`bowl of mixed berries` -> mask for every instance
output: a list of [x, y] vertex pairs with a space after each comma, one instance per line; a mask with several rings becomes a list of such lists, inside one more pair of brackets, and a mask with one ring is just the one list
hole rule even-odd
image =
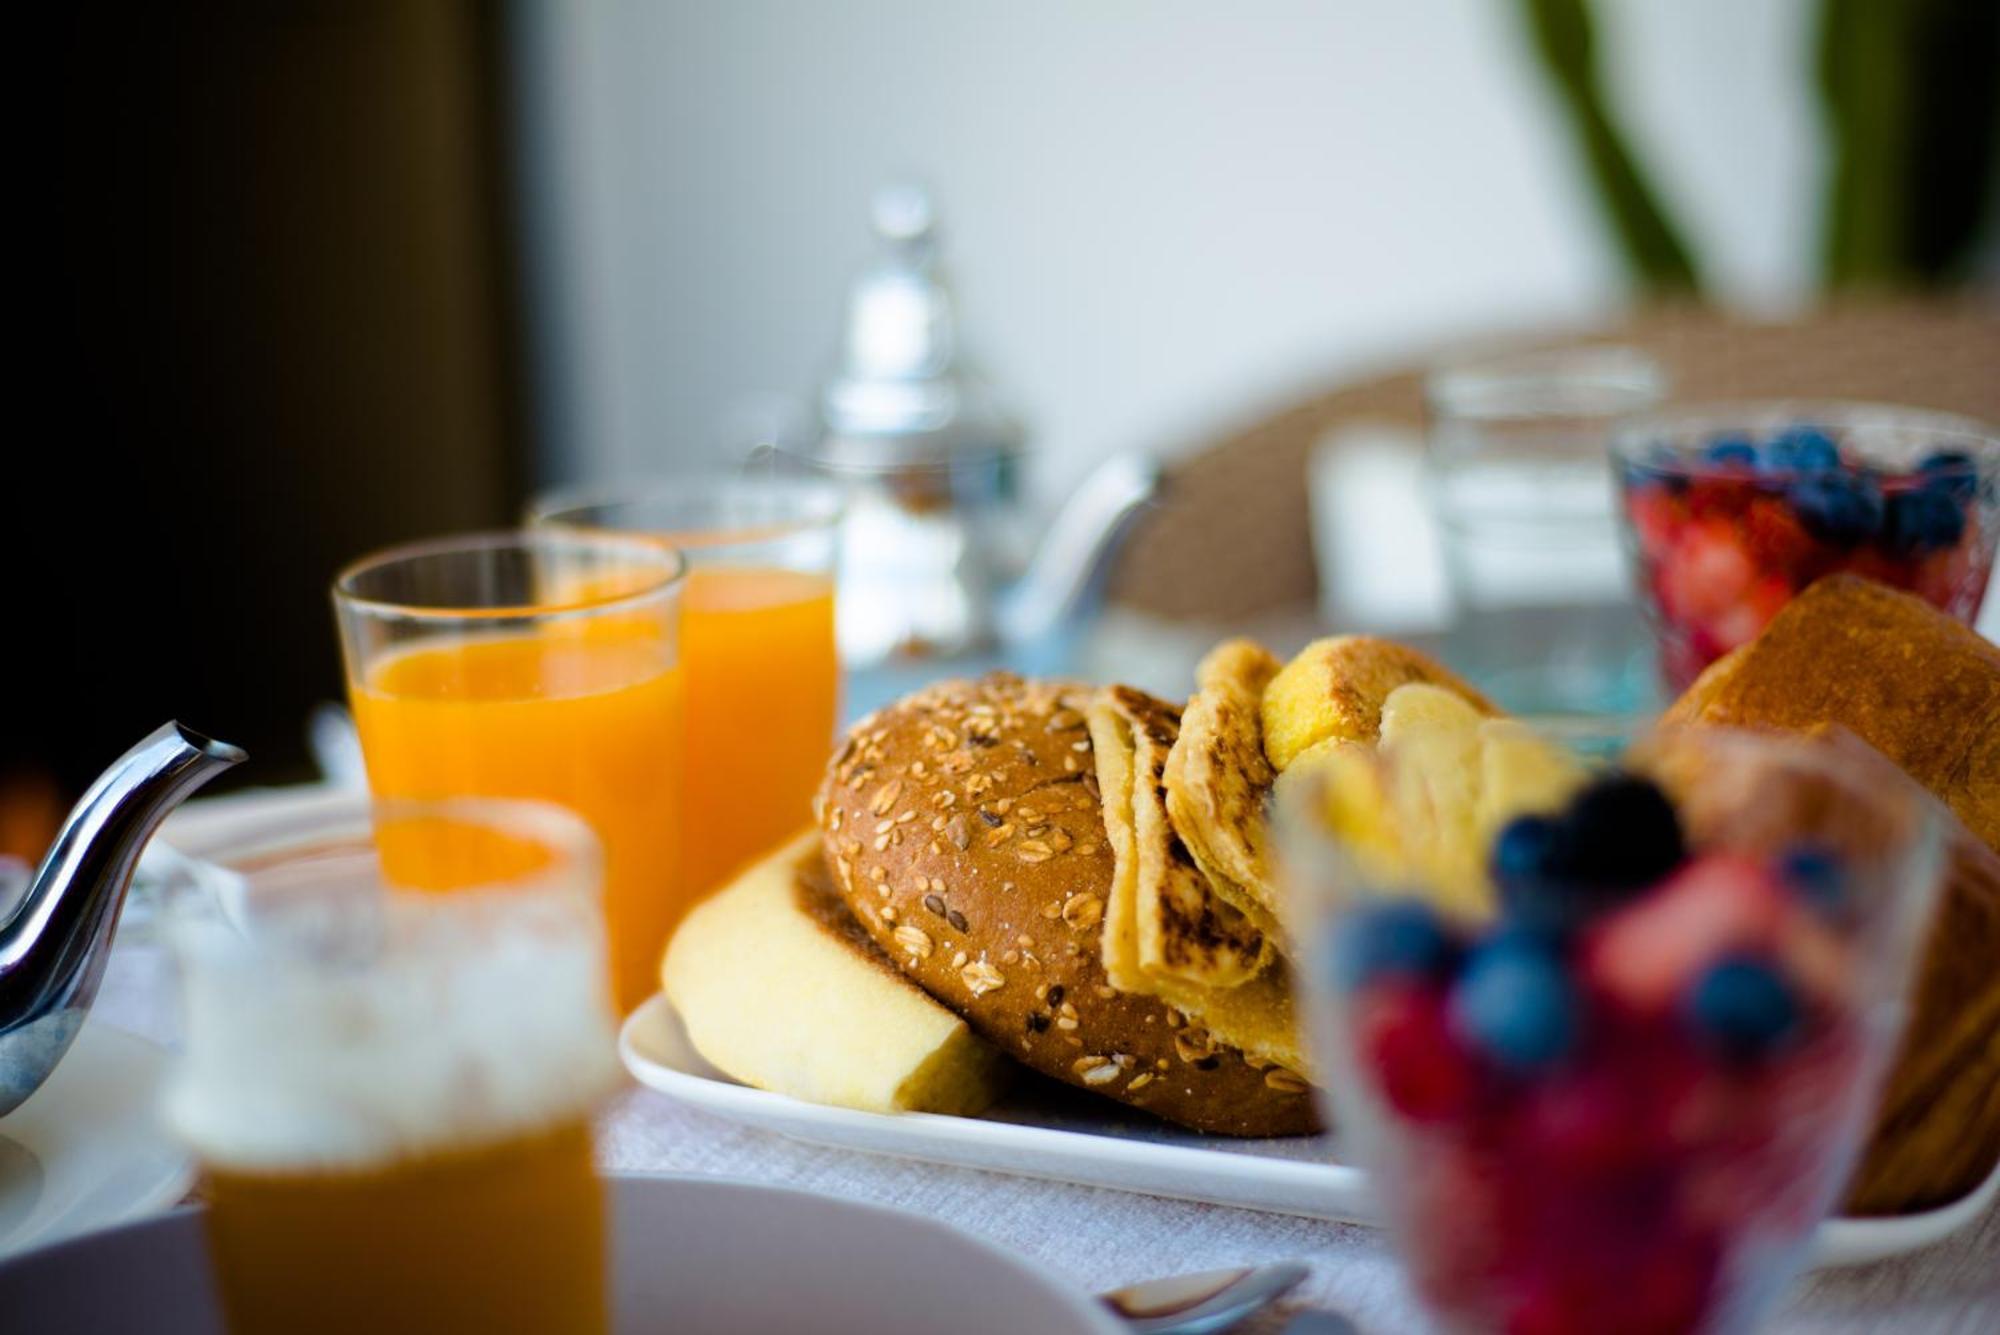
[[2000, 436], [1970, 419], [1874, 405], [1777, 403], [1679, 411], [1637, 419], [1617, 434], [1613, 448], [1626, 531], [1640, 591], [1659, 639], [1662, 673], [1673, 690], [1684, 689], [1710, 662], [1754, 638], [1791, 596], [1825, 574], [1848, 570], [1910, 592], [1969, 623], [1978, 613], [2000, 541]]
[[[1319, 960], [1305, 975], [1337, 1126], [1365, 1163], [1416, 1288], [1447, 1329], [1536, 1333], [1738, 1331], [1755, 1322], [1803, 1264], [1814, 1227], [1831, 1208], [1862, 1140], [1900, 1020], [1914, 942], [1930, 906], [1933, 832], [1918, 809], [1891, 813], [1811, 747], [1718, 730], [1632, 751], [1618, 766], [1589, 771], [1558, 804], [1493, 820], [1481, 836], [1490, 895], [1479, 911], [1420, 882], [1424, 849], [1398, 863], [1396, 829], [1418, 828], [1393, 795], [1437, 792], [1435, 774], [1414, 786], [1390, 777], [1361, 818], [1293, 820], [1294, 894]], [[1698, 812], [1675, 786], [1717, 765], [1756, 775], [1755, 792], [1799, 794], [1796, 829], [1731, 799]], [[1352, 801], [1351, 774], [1326, 800]]]

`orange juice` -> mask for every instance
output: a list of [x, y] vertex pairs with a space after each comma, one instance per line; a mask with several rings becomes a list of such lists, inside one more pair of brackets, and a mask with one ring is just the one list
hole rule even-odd
[[[371, 788], [376, 797], [430, 799], [475, 796], [539, 799], [569, 808], [591, 825], [604, 848], [604, 910], [609, 929], [612, 988], [619, 1010], [627, 1012], [657, 989], [657, 960], [684, 901], [680, 866], [682, 682], [669, 639], [655, 620], [613, 617], [581, 627], [553, 622], [529, 633], [428, 639], [379, 659], [350, 690]], [[479, 881], [482, 869], [438, 867], [451, 850], [424, 840], [431, 865], [397, 867], [400, 843], [385, 838], [381, 846], [388, 872], [407, 884], [446, 886]]]
[[589, 1123], [581, 1120], [494, 1144], [401, 1158], [365, 1168], [248, 1171], [212, 1166], [205, 1176], [208, 1238], [232, 1335], [348, 1335], [373, 1328], [477, 1332], [481, 1335], [600, 1335], [609, 1329], [604, 1186], [594, 1173]]
[[696, 565], [682, 592], [681, 659], [686, 679], [688, 714], [686, 745], [686, 884], [695, 898], [717, 887], [731, 872], [810, 823], [810, 800], [825, 767], [836, 721], [838, 669], [835, 653], [833, 584], [828, 576], [780, 569]]

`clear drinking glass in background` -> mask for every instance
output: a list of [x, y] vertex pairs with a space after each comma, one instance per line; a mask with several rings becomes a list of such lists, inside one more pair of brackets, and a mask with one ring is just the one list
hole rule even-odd
[[1429, 489], [1438, 520], [1455, 613], [1446, 657], [1505, 708], [1518, 713], [1635, 713], [1650, 706], [1653, 688], [1645, 657], [1648, 640], [1621, 561], [1613, 489], [1604, 458], [1615, 423], [1658, 404], [1667, 382], [1657, 362], [1631, 348], [1594, 347], [1525, 354], [1438, 368], [1427, 379]]
[[690, 567], [681, 602], [680, 658], [686, 698], [684, 888], [689, 904], [719, 886], [734, 871], [810, 824], [810, 802], [825, 769], [838, 717], [841, 678], [835, 635], [835, 582], [843, 493], [831, 483], [768, 476], [660, 478], [544, 497], [530, 508], [529, 522], [539, 528], [584, 532], [618, 531], [650, 535], [679, 549]]
[[[235, 1335], [334, 1335], [405, 1330], [601, 1335], [607, 1330], [606, 1199], [593, 1167], [590, 1117], [617, 1079], [594, 838], [573, 815], [540, 804], [475, 801], [373, 804], [360, 794], [328, 808], [242, 827], [228, 846], [176, 873], [162, 917], [179, 975], [184, 1047], [166, 1086], [165, 1116], [202, 1163], [209, 1251], [228, 1327]], [[393, 838], [424, 879], [413, 887], [389, 872], [381, 846]]]
[[378, 798], [430, 800], [477, 796], [545, 801], [569, 809], [589, 823], [603, 846], [611, 973], [617, 1004], [628, 1012], [658, 989], [657, 968], [667, 935], [686, 904], [681, 865], [683, 687], [677, 654], [683, 559], [661, 543], [625, 535], [524, 532], [448, 537], [375, 554], [342, 572], [333, 587], [351, 701], [370, 788]]
[[[1369, 804], [1370, 791], [1421, 804], [1421, 777], [1387, 754], [1365, 761], [1379, 788], [1355, 771], [1298, 784], [1280, 804], [1279, 829], [1306, 965], [1294, 975], [1335, 1121], [1364, 1162], [1415, 1287], [1446, 1330], [1747, 1331], [1767, 1312], [1799, 1269], [1853, 1165], [1906, 1014], [1912, 970], [1940, 883], [1939, 825], [1930, 798], [1864, 746], [1716, 729], [1676, 730], [1624, 748], [1609, 729], [1573, 724], [1540, 734], [1596, 768], [1613, 760], [1673, 793], [1689, 854], [1651, 883], [1566, 887], [1520, 876], [1490, 916], [1470, 909], [1449, 861]], [[1659, 845], [1643, 828], [1597, 828], [1598, 859]], [[1477, 865], [1520, 870], [1546, 822]], [[1632, 811], [1629, 790], [1594, 809]]]

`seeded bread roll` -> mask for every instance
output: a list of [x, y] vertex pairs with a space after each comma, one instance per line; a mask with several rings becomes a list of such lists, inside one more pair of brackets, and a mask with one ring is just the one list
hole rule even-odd
[[1115, 991], [1104, 978], [1099, 947], [1101, 920], [1114, 873], [1085, 716], [1088, 689], [994, 674], [978, 681], [941, 682], [858, 723], [830, 765], [816, 808], [834, 877], [854, 915], [910, 977], [996, 1045], [1038, 1071], [1198, 1130], [1241, 1136], [1303, 1135], [1318, 1127], [1313, 1099], [1299, 1077], [1223, 1046], [1158, 999]]

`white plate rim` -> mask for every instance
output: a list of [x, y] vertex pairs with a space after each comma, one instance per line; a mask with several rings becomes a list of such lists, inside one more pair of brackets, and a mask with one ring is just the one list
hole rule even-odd
[[[663, 993], [656, 993], [625, 1019], [619, 1033], [619, 1054], [628, 1071], [643, 1085], [687, 1105], [810, 1143], [925, 1161], [973, 1166], [992, 1171], [1289, 1215], [1377, 1226], [1382, 1221], [1367, 1202], [1366, 1174], [1360, 1167], [1294, 1161], [1128, 1139], [1117, 1136], [931, 1113], [884, 1114], [819, 1104], [665, 1064], [643, 1049], [642, 1030], [663, 1020], [678, 1024], [678, 1015]], [[1983, 1215], [2000, 1195], [2000, 1162], [1974, 1190], [1945, 1206], [1894, 1217], [1837, 1217], [1823, 1221], [1816, 1232], [1808, 1265], [1816, 1269], [1859, 1265], [1915, 1251], [1944, 1239]], [[987, 1150], [1057, 1151], [1066, 1163], [1227, 1175], [1244, 1189], [1229, 1193], [1153, 1190], [1111, 1177], [1036, 1170], [1030, 1167], [996, 1168], [984, 1154], [974, 1163], [936, 1150], [970, 1145]], [[1286, 1196], [1320, 1192], [1356, 1200], [1356, 1208], [1333, 1210], [1297, 1207], [1280, 1201], [1254, 1199], [1257, 1189], [1283, 1188]], [[911, 1142], [900, 1149], [883, 1148], [899, 1139]]]

